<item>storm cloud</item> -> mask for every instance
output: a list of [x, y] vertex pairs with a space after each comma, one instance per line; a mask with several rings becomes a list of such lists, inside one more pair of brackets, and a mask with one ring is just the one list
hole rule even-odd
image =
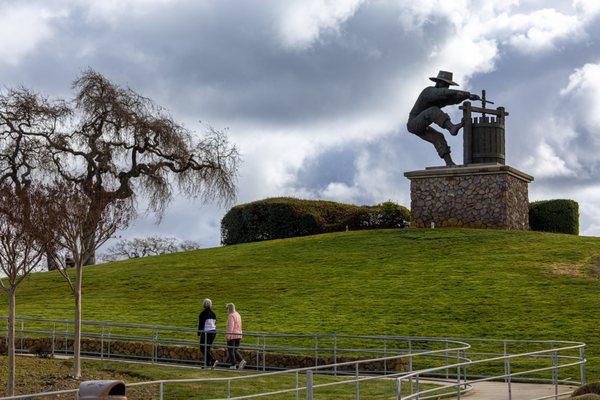
[[[407, 205], [409, 201], [408, 183], [402, 172], [440, 163], [432, 146], [405, 132], [406, 116], [417, 94], [441, 68], [453, 71], [462, 88], [476, 92], [486, 88], [489, 98], [507, 108], [507, 162], [537, 177], [530, 187], [530, 199], [572, 198], [580, 202], [582, 234], [600, 235], [600, 72], [600, 7], [595, 0], [555, 1], [458, 1], [430, 0], [417, 2], [398, 0], [257, 0], [155, 1], [133, 0], [92, 2], [51, 0], [41, 1], [0, 2], [3, 22], [0, 32], [0, 82], [5, 86], [26, 85], [51, 96], [70, 96], [70, 83], [84, 68], [92, 67], [119, 84], [128, 85], [154, 100], [200, 135], [208, 124], [227, 131], [242, 153], [243, 161], [238, 182], [240, 202], [281, 195], [331, 199], [366, 204], [391, 199]], [[219, 221], [226, 210], [215, 205], [177, 197], [158, 226], [150, 216], [142, 217], [124, 236], [158, 233], [201, 241], [205, 246], [219, 243]], [[450, 138], [456, 161], [460, 161], [461, 138]]]

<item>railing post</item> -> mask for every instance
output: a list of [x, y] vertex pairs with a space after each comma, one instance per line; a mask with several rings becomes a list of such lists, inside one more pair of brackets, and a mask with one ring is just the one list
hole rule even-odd
[[396, 379], [396, 400], [401, 400], [401, 379], [402, 378], [398, 377]]
[[163, 400], [164, 396], [164, 383], [162, 382], [160, 382], [159, 387], [159, 400]]
[[263, 336], [262, 355], [262, 371], [264, 372], [266, 369], [266, 336]]
[[412, 343], [411, 339], [408, 339], [408, 343], [409, 361], [409, 372], [412, 373], [413, 371], [413, 364], [412, 347]]
[[585, 385], [586, 383], [586, 378], [585, 353], [585, 349], [583, 345], [579, 348], [580, 366], [580, 371], [581, 385]]
[[[449, 362], [448, 350], [449, 346], [447, 338], [445, 341], [445, 353], [444, 351], [445, 357], [445, 365], [448, 366]], [[449, 369], [450, 368], [446, 367], [446, 379], [449, 379]]]
[[[387, 338], [384, 338], [384, 357], [387, 358]], [[384, 375], [387, 375], [387, 359], [384, 359]]]
[[315, 335], [314, 337], [314, 341], [315, 359], [315, 366], [318, 366], [318, 336]]
[[152, 351], [152, 355], [151, 359], [152, 363], [158, 362], [157, 361], [158, 345], [157, 341], [158, 337], [157, 338], [158, 335], [156, 327], [152, 327], [152, 346], [153, 344]]
[[[466, 363], [463, 367], [463, 378], [465, 382], [465, 390], [467, 387], [467, 382], [468, 376], [467, 371], [467, 367]], [[463, 350], [462, 353], [462, 360], [460, 361], [467, 361], [467, 357], [466, 350]]]
[[[462, 363], [461, 362], [460, 350], [457, 350], [456, 359], [456, 363], [458, 364]], [[459, 365], [458, 369], [458, 373], [457, 373], [460, 378], [461, 373], [460, 375], [460, 368], [461, 368]]]
[[65, 342], [64, 353], [67, 354], [68, 354], [68, 340], [69, 328], [69, 324], [67, 321], [65, 331]]
[[359, 371], [359, 365], [357, 361], [355, 364], [355, 378], [356, 382], [355, 387], [355, 400], [359, 400], [360, 398], [360, 390]]
[[111, 354], [111, 342], [112, 328], [109, 328], [107, 338], [108, 341], [107, 346], [107, 358], [110, 358]]
[[337, 376], [337, 336], [335, 333], [333, 336], [333, 355], [334, 371], [334, 375]]
[[20, 329], [20, 350], [23, 351], [24, 349], [24, 322], [25, 321], [21, 320]]
[[[413, 373], [413, 364], [412, 347], [412, 343], [411, 339], [408, 339], [409, 362], [408, 369], [409, 367], [409, 373]], [[410, 393], [412, 396], [413, 392], [413, 378], [411, 375], [409, 378], [409, 383]]]
[[510, 359], [506, 354], [505, 357], [505, 371], [506, 379], [505, 379], [507, 383], [508, 397], [509, 400], [512, 400], [511, 376]]
[[460, 369], [461, 369], [460, 365], [458, 366], [457, 367], [457, 399], [460, 400], [461, 396], [461, 376]]
[[56, 328], [56, 324], [57, 323], [53, 322], [52, 335], [52, 345], [51, 350], [52, 348], [52, 357], [54, 357], [55, 353], [55, 344]]
[[295, 396], [296, 400], [299, 400], [299, 373], [296, 369], [295, 376], [295, 381], [296, 389]]
[[556, 351], [554, 351], [552, 355], [552, 361], [553, 365], [552, 372], [552, 377], [554, 388], [554, 398], [557, 399], [558, 397], [558, 356]]
[[257, 335], [256, 338], [256, 370], [259, 371], [259, 367], [260, 351], [260, 335]]
[[105, 328], [103, 324], [102, 326], [101, 333], [101, 349], [100, 356], [102, 360], [104, 357], [104, 332]]
[[[508, 374], [507, 369], [507, 343], [504, 339], [503, 341], [503, 352], [505, 368], [504, 367], [505, 371], [504, 372], [506, 376]], [[508, 376], [505, 377], [505, 382], [508, 382]]]
[[228, 399], [231, 398], [231, 379], [228, 379], [227, 382], [227, 397]]
[[419, 375], [416, 375], [416, 392], [416, 400], [420, 400], [420, 388]]
[[309, 369], [306, 373], [306, 400], [313, 400], [313, 371]]

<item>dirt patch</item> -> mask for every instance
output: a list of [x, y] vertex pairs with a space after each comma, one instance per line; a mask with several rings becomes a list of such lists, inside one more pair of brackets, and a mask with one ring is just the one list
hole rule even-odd
[[583, 262], [579, 263], [555, 263], [550, 265], [549, 268], [550, 273], [557, 276], [584, 277], [594, 279], [600, 279], [600, 257], [594, 256]]
[[561, 263], [550, 264], [549, 269], [552, 275], [563, 276], [580, 277], [584, 275], [582, 272], [582, 265]]
[[588, 276], [595, 279], [599, 279], [600, 277], [600, 257], [596, 257], [591, 260], [590, 264], [586, 266], [585, 271], [586, 276]]

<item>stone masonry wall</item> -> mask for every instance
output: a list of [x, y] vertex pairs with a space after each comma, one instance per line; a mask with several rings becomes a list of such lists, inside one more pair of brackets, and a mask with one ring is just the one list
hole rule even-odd
[[412, 225], [416, 227], [429, 227], [432, 221], [438, 226], [512, 229], [519, 230], [529, 230], [528, 213], [528, 182], [509, 174], [500, 172], [495, 174], [480, 174], [452, 176], [436, 176], [411, 179], [411, 203]]
[[[132, 359], [191, 364], [202, 364], [202, 357], [198, 347], [194, 346], [153, 344], [148, 342], [127, 341], [119, 340], [104, 341], [83, 338], [81, 344], [82, 355], [99, 356], [109, 359]], [[269, 351], [241, 349], [241, 353], [251, 369], [264, 365], [268, 369], [280, 369], [301, 368], [315, 366], [315, 360], [314, 355], [290, 354]], [[66, 347], [68, 355], [72, 353], [73, 343], [71, 339], [56, 337], [54, 341], [50, 338], [23, 338], [17, 337], [17, 348], [27, 350], [31, 353], [46, 357], [53, 357], [52, 343], [54, 342], [54, 351], [58, 354], [64, 353]], [[319, 355], [318, 365], [355, 361], [361, 358], [338, 355], [335, 359], [331, 356]], [[402, 359], [387, 360], [385, 367], [390, 371], [407, 371], [407, 359]], [[374, 371], [384, 371], [384, 361], [361, 364], [361, 370]], [[222, 346], [214, 346], [212, 352], [216, 359], [224, 363], [227, 358], [226, 348]], [[354, 370], [354, 365], [350, 365], [337, 368], [341, 370]], [[7, 348], [0, 346], [0, 354], [4, 354]], [[0, 344], [5, 342], [6, 338], [0, 335]]]

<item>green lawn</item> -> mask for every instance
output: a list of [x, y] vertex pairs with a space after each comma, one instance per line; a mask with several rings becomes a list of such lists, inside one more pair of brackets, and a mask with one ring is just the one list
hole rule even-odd
[[[219, 320], [219, 328], [224, 328], [225, 303], [234, 301], [244, 320], [244, 330], [255, 331], [344, 333], [579, 340], [588, 343], [589, 377], [600, 378], [600, 337], [597, 333], [597, 317], [600, 311], [599, 280], [600, 238], [529, 232], [455, 229], [391, 230], [348, 232], [240, 245], [92, 266], [84, 270], [83, 319], [194, 327], [203, 297], [212, 297]], [[51, 318], [72, 318], [72, 304], [67, 286], [56, 273], [39, 273], [32, 276], [17, 293], [17, 315]], [[6, 300], [2, 297], [0, 308], [6, 309]]]

